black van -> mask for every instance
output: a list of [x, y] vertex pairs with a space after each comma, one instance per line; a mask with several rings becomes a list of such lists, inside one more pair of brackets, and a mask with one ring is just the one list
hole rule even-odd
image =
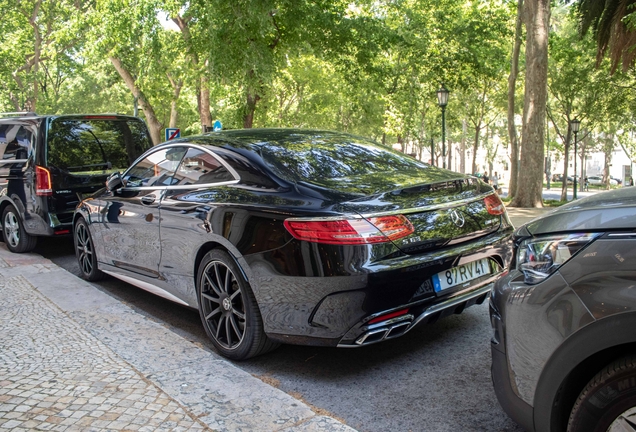
[[133, 163], [152, 143], [145, 123], [139, 118], [120, 115], [81, 115], [39, 116], [32, 113], [18, 113], [14, 115], [0, 114], [0, 210], [3, 238], [9, 250], [20, 253], [32, 250], [36, 244], [37, 236], [54, 236], [71, 234], [74, 209], [82, 197], [103, 187], [106, 179], [113, 172], [122, 171]]

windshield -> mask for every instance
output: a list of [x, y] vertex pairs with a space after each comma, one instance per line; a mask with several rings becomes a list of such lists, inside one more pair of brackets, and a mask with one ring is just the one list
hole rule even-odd
[[80, 173], [96, 171], [105, 172], [123, 171], [129, 166], [147, 149], [151, 146], [146, 126], [141, 120], [131, 119], [103, 118], [67, 119], [62, 118], [53, 120], [48, 132], [48, 165], [73, 173]]

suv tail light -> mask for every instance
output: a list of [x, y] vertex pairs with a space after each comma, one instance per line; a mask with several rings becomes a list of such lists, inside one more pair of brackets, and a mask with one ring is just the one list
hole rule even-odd
[[52, 189], [50, 172], [46, 169], [37, 165], [35, 168], [36, 180], [36, 196], [52, 196]]
[[502, 215], [505, 211], [505, 207], [503, 203], [497, 194], [493, 194], [488, 196], [484, 200], [488, 213], [494, 215]]
[[414, 232], [414, 228], [404, 215], [393, 215], [363, 219], [321, 220], [300, 220], [288, 219], [284, 221], [284, 225], [293, 237], [299, 240], [326, 244], [349, 245], [384, 243], [410, 235]]

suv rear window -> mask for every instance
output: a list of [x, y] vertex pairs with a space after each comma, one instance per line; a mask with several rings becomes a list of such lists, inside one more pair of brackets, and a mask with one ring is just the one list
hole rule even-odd
[[129, 166], [147, 149], [151, 147], [146, 127], [141, 120], [125, 119], [69, 119], [59, 118], [53, 120], [48, 131], [48, 165], [73, 173], [105, 172], [123, 171]]

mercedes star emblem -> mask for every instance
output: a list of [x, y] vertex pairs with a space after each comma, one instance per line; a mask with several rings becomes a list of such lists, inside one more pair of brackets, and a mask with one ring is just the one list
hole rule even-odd
[[458, 227], [463, 227], [465, 223], [465, 219], [463, 215], [459, 212], [456, 210], [451, 210], [450, 214], [452, 222]]

